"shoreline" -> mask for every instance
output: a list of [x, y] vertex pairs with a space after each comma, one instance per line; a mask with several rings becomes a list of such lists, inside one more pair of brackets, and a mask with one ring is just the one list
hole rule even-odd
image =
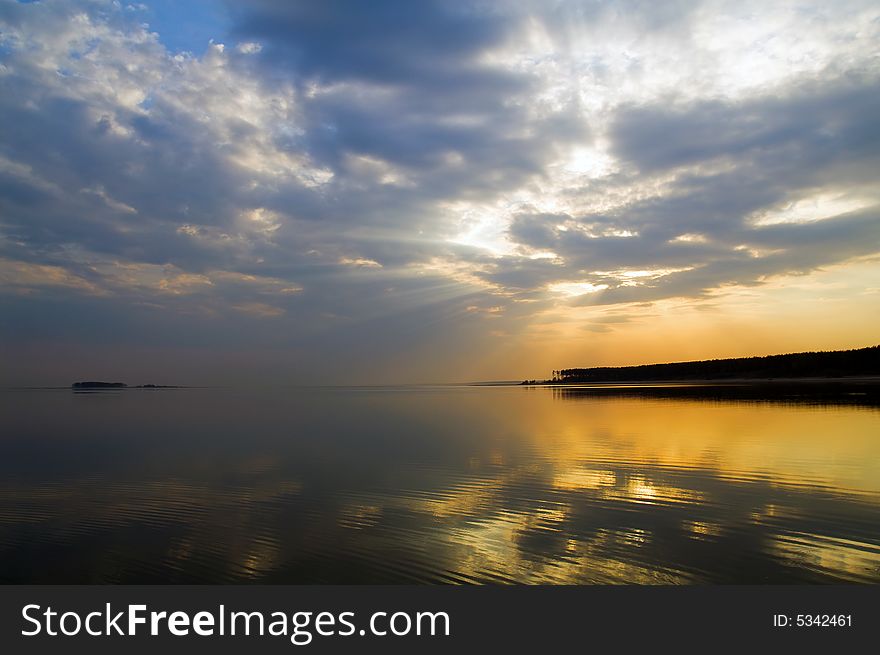
[[706, 378], [696, 379], [674, 378], [658, 380], [637, 379], [627, 380], [605, 380], [574, 382], [550, 381], [519, 382], [515, 386], [572, 388], [583, 387], [622, 387], [635, 386], [639, 387], [660, 386], [666, 387], [679, 386], [721, 387], [728, 386], [786, 385], [811, 384], [822, 384], [826, 385], [843, 384], [880, 385], [880, 376], [864, 376], [822, 377], [811, 377], [787, 378], [778, 377], [764, 378], [728, 378], [710, 379]]

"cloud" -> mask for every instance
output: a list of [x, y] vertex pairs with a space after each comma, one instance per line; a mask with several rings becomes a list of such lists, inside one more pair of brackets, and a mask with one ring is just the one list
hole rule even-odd
[[425, 83], [424, 74], [433, 81], [446, 79], [458, 85], [462, 71], [476, 70], [475, 57], [502, 40], [511, 28], [504, 15], [476, 5], [469, 6], [430, 1], [416, 6], [404, 0], [390, 0], [366, 5], [355, 0], [333, 0], [317, 4], [276, 2], [269, 0], [259, 0], [236, 5], [234, 33], [245, 35], [263, 44], [264, 56], [307, 78], [318, 77], [328, 81], [351, 80], [386, 83]]
[[[872, 55], [880, 24], [877, 6], [869, 2], [755, 5], [744, 3], [561, 3], [255, 2], [225, 4], [222, 30], [211, 44], [181, 47], [182, 31], [173, 32], [174, 50], [166, 49], [168, 21], [146, 26], [152, 10], [130, 11], [107, 1], [0, 3], [0, 118], [7, 127], [0, 141], [0, 300], [7, 304], [0, 335], [25, 341], [36, 320], [82, 311], [125, 330], [133, 347], [141, 339], [217, 343], [244, 348], [254, 341], [311, 355], [307, 367], [333, 375], [328, 359], [354, 358], [370, 370], [398, 358], [440, 366], [437, 342], [461, 354], [445, 360], [450, 370], [492, 340], [490, 332], [516, 334], [543, 315], [577, 304], [636, 303], [676, 297], [700, 299], [732, 285], [759, 285], [772, 277], [848, 261], [878, 252], [876, 174], [880, 164], [880, 66]], [[82, 339], [82, 332], [61, 320], [38, 331], [48, 339]]]
[[879, 131], [876, 117], [880, 108], [875, 77], [853, 71], [843, 78], [792, 85], [785, 95], [770, 93], [742, 100], [721, 100], [699, 101], [676, 107], [649, 105], [623, 107], [615, 113], [611, 134], [616, 156], [644, 173], [699, 163], [708, 164], [718, 160], [736, 162], [755, 160], [771, 163], [773, 154], [804, 155], [812, 162], [827, 159], [837, 161], [843, 156], [855, 159], [867, 158], [876, 164]]
[[[514, 216], [509, 229], [510, 238], [526, 248], [550, 250], [566, 263], [554, 272], [567, 274], [566, 284], [609, 285], [608, 291], [583, 298], [585, 302], [619, 302], [697, 295], [726, 284], [755, 284], [770, 276], [802, 271], [876, 252], [880, 241], [877, 229], [880, 199], [870, 179], [880, 167], [880, 111], [877, 78], [858, 77], [796, 86], [782, 99], [777, 93], [740, 100], [685, 103], [678, 107], [648, 104], [618, 108], [610, 132], [612, 151], [631, 174], [603, 182], [609, 187], [643, 186], [653, 189], [650, 193], [629, 192], [631, 200], [602, 213], [562, 214], [521, 213]], [[612, 280], [597, 272], [621, 266], [628, 268], [672, 268], [680, 269], [654, 278]], [[510, 277], [523, 268], [512, 262], [498, 266], [491, 279]], [[536, 269], [530, 281], [517, 278], [519, 286], [546, 284], [544, 273]]]

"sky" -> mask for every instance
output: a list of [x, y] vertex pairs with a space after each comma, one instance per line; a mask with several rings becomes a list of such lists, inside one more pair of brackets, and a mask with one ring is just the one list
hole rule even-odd
[[165, 384], [445, 382], [549, 377], [551, 369], [875, 346], [880, 300], [880, 6], [873, 0], [824, 2], [620, 1], [217, 1], [125, 3], [96, 0], [0, 1], [0, 385], [65, 385], [82, 378]]

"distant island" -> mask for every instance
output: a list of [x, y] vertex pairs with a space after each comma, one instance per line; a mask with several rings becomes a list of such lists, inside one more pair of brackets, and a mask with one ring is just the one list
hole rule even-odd
[[127, 384], [120, 382], [89, 381], [88, 381], [84, 381], [80, 382], [76, 382], [72, 384], [72, 389], [94, 389], [117, 388], [128, 388]]
[[122, 382], [90, 381], [75, 382], [70, 386], [74, 390], [107, 389], [126, 389], [130, 388], [139, 389], [166, 389], [183, 388], [176, 385], [160, 385], [152, 384], [136, 385], [131, 387], [127, 384]]
[[550, 380], [524, 380], [521, 385], [566, 384], [665, 381], [715, 381], [826, 378], [844, 378], [880, 376], [880, 345], [860, 349], [820, 352], [807, 352], [756, 357], [721, 359], [615, 367], [574, 368], [554, 370]]

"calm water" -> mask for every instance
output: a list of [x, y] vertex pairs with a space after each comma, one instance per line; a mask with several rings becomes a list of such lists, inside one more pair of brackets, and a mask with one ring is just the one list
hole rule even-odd
[[613, 583], [880, 582], [880, 410], [870, 404], [825, 404], [589, 394], [548, 389], [450, 387], [442, 388], [221, 390], [192, 389], [75, 394], [70, 391], [0, 391], [0, 580], [7, 582], [128, 582]]

